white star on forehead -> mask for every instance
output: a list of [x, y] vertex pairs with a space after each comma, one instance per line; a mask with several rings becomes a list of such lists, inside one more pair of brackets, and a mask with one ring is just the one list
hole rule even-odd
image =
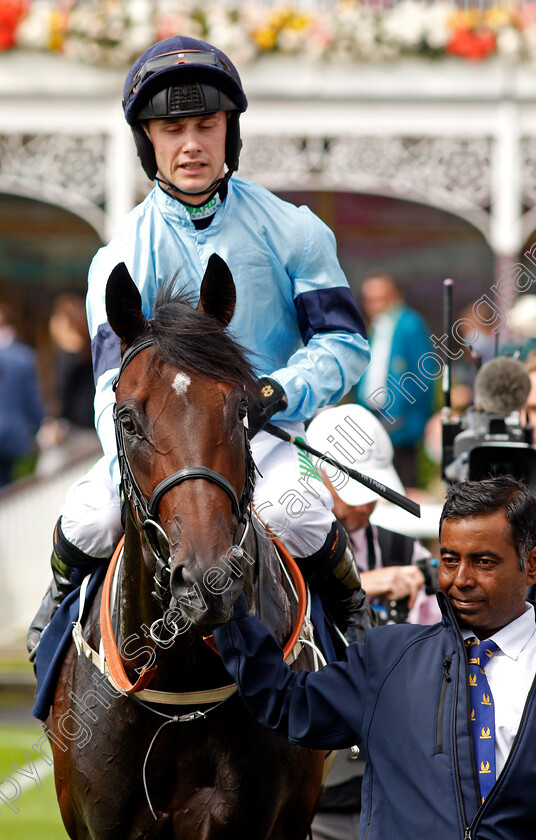
[[182, 372], [178, 372], [173, 381], [172, 386], [177, 395], [181, 396], [187, 392], [188, 388], [191, 383], [190, 377], [186, 374]]

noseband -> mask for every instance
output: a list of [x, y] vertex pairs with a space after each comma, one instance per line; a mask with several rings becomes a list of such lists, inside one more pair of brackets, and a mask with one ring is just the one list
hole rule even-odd
[[[254, 486], [255, 469], [246, 430], [244, 430], [246, 446], [246, 478], [244, 487], [240, 500], [230, 482], [223, 476], [209, 468], [204, 466], [185, 467], [162, 480], [154, 489], [148, 501], [139, 487], [127, 456], [123, 427], [118, 416], [117, 408], [115, 404], [113, 413], [119, 465], [123, 492], [130, 505], [136, 524], [147, 536], [148, 528], [155, 529], [165, 537], [163, 530], [157, 521], [159, 503], [164, 495], [174, 487], [187, 480], [203, 479], [212, 482], [224, 490], [230, 500], [233, 514], [240, 524], [246, 520]], [[130, 362], [141, 352], [156, 344], [153, 337], [147, 337], [129, 348], [122, 357], [118, 374], [113, 382], [113, 390], [116, 390], [120, 377]], [[158, 562], [163, 563], [162, 555], [155, 546], [153, 539], [146, 539]]]

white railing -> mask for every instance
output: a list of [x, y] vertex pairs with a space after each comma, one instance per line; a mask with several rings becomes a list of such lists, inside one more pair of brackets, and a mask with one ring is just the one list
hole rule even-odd
[[24, 633], [40, 603], [51, 576], [49, 559], [51, 554], [53, 529], [67, 490], [74, 480], [80, 476], [95, 462], [96, 458], [92, 456], [69, 467], [54, 477], [28, 479], [14, 484], [0, 498], [0, 632], [3, 643]]

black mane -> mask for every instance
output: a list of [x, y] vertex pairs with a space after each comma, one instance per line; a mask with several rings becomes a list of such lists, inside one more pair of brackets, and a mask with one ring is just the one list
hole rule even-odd
[[193, 295], [184, 291], [175, 292], [173, 282], [167, 282], [160, 287], [155, 302], [153, 316], [149, 323], [156, 347], [163, 358], [189, 373], [200, 374], [212, 379], [230, 382], [244, 387], [249, 391], [253, 390], [256, 376], [243, 348], [216, 319], [199, 311], [195, 306]]

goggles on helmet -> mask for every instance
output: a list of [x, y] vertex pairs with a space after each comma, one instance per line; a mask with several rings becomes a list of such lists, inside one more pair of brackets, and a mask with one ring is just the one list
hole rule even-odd
[[182, 51], [169, 53], [149, 59], [140, 67], [135, 76], [131, 86], [124, 98], [123, 103], [124, 106], [132, 93], [136, 93], [139, 86], [153, 75], [161, 70], [175, 66], [186, 65], [191, 64], [217, 68], [226, 72], [230, 72], [230, 68], [214, 53], [194, 50], [184, 50]]

